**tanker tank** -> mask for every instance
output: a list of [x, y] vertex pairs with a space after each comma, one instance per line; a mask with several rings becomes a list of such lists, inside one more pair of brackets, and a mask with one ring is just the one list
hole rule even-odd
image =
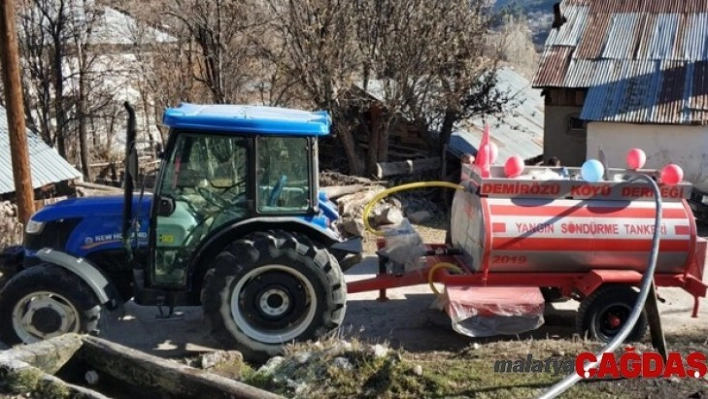
[[[465, 262], [475, 271], [504, 272], [586, 272], [592, 269], [618, 269], [644, 271], [651, 251], [655, 209], [652, 190], [646, 183], [628, 182], [636, 174], [648, 174], [659, 181], [659, 172], [652, 170], [631, 171], [623, 169], [608, 169], [606, 179], [595, 184], [580, 179], [580, 168], [526, 167], [522, 175], [515, 178], [506, 178], [502, 166], [491, 166], [490, 178], [484, 178], [472, 167], [464, 166], [461, 184], [466, 189], [457, 191], [453, 200], [450, 236], [453, 245], [462, 250]], [[687, 181], [674, 186], [660, 185], [663, 203], [660, 250], [656, 273], [682, 273], [692, 260], [696, 245], [696, 226], [692, 211], [686, 199], [690, 197], [692, 186]]]

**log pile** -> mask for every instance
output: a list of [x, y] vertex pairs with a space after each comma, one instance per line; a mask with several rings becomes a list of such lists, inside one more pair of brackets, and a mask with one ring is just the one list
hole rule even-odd
[[0, 203], [0, 217], [11, 218], [15, 218], [17, 215], [17, 206], [13, 203], [9, 201], [3, 201], [1, 202]]
[[[364, 208], [374, 197], [389, 186], [396, 185], [382, 181], [350, 176], [327, 171], [320, 174], [321, 185], [320, 190], [326, 193], [327, 197], [338, 205], [340, 219], [335, 225], [343, 237], [363, 236], [365, 231], [363, 219]], [[432, 218], [437, 206], [414, 192], [410, 192], [399, 196], [389, 196], [378, 202], [373, 208], [369, 215], [369, 223], [375, 228], [400, 224], [406, 216], [413, 224], [423, 223]], [[421, 173], [440, 166], [439, 159], [424, 159], [419, 161], [380, 164], [380, 175], [385, 177], [406, 175], [409, 179]], [[421, 207], [420, 200], [424, 200], [425, 205]]]
[[20, 244], [22, 239], [23, 229], [23, 225], [17, 220], [17, 209], [16, 205], [8, 201], [0, 202], [0, 251], [7, 246]]

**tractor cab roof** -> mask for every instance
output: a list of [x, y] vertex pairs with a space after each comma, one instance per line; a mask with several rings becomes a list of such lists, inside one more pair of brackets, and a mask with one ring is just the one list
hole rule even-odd
[[313, 112], [289, 108], [243, 105], [219, 104], [198, 104], [182, 103], [179, 107], [166, 109], [163, 118], [163, 124], [172, 129], [202, 130], [216, 132], [226, 132], [242, 134], [267, 135], [272, 134], [306, 136], [325, 136], [329, 134], [331, 124], [331, 120], [327, 111], [317, 111]]

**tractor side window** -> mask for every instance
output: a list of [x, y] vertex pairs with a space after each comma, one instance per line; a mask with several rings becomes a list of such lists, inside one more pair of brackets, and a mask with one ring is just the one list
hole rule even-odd
[[258, 212], [301, 213], [309, 209], [311, 196], [310, 187], [310, 151], [308, 139], [303, 137], [290, 137], [260, 136], [257, 143], [257, 160], [258, 164], [257, 181], [258, 187], [257, 196]]

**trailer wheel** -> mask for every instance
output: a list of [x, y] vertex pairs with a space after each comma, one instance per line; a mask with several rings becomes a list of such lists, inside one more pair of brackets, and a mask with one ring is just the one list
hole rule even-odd
[[[622, 328], [630, 315], [638, 297], [638, 293], [631, 286], [621, 285], [606, 285], [599, 288], [589, 296], [582, 301], [578, 311], [576, 323], [580, 334], [588, 333], [590, 337], [605, 342], [610, 342]], [[645, 336], [648, 326], [648, 319], [646, 313], [643, 309], [640, 317], [632, 330], [626, 339], [627, 342], [640, 340]]]
[[339, 326], [343, 321], [346, 305], [346, 287], [343, 275], [335, 257], [322, 247], [314, 243], [305, 236], [279, 231], [253, 234], [235, 242], [218, 255], [205, 276], [204, 287], [201, 294], [204, 312], [211, 325], [214, 337], [224, 345], [241, 351], [247, 361], [260, 362], [271, 356], [282, 353], [285, 344], [319, 338]]
[[9, 280], [0, 293], [0, 339], [8, 345], [33, 343], [68, 333], [86, 334], [98, 330], [101, 308], [98, 298], [80, 278], [67, 270], [51, 264], [41, 264], [21, 271]]

